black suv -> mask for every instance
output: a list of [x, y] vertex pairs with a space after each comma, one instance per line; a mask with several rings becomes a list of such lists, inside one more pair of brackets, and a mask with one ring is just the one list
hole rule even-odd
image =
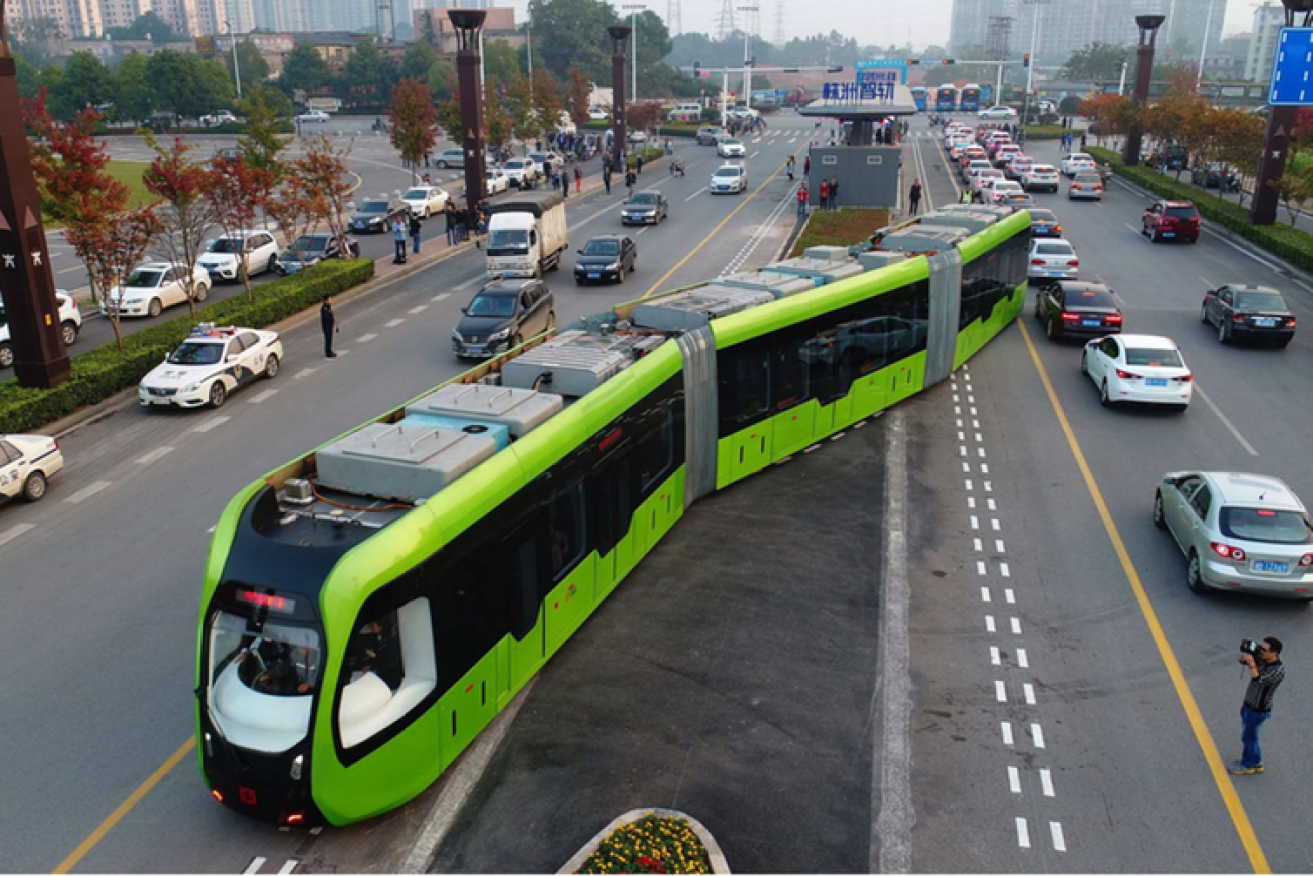
[[1229, 284], [1207, 292], [1201, 308], [1201, 322], [1217, 325], [1219, 342], [1225, 344], [1240, 338], [1250, 338], [1269, 342], [1285, 348], [1293, 339], [1296, 327], [1296, 318], [1278, 291], [1269, 287], [1249, 284]]
[[541, 280], [501, 278], [485, 285], [462, 311], [464, 315], [452, 333], [453, 350], [460, 358], [485, 358], [495, 356], [514, 348], [526, 340], [555, 327], [554, 296]]

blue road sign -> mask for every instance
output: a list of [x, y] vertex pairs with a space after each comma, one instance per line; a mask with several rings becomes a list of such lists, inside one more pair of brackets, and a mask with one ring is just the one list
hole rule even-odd
[[869, 70], [890, 69], [899, 71], [900, 83], [906, 84], [908, 71], [906, 59], [870, 59], [866, 60], [858, 60], [853, 64], [857, 74], [856, 81], [860, 83], [866, 80], [865, 72]]
[[1313, 105], [1313, 27], [1283, 27], [1279, 33], [1275, 54], [1268, 101], [1269, 106], [1304, 106]]

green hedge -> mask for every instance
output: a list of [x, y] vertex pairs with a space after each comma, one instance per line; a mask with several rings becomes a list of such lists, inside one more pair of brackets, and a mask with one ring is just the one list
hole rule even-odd
[[[664, 148], [660, 147], [649, 147], [643, 149], [641, 153], [645, 164], [665, 156]], [[630, 151], [627, 157], [627, 166], [631, 168], [636, 167], [637, 159], [637, 155]]]
[[1069, 133], [1078, 138], [1083, 133], [1083, 129], [1066, 128], [1059, 124], [1054, 125], [1028, 125], [1023, 128], [1027, 141], [1052, 140], [1060, 139], [1064, 135]]
[[[29, 432], [76, 411], [80, 407], [97, 403], [137, 383], [186, 337], [194, 325], [189, 314], [146, 329], [124, 338], [122, 352], [112, 342], [72, 358], [71, 378], [53, 389], [22, 388], [13, 380], [0, 385], [0, 433]], [[374, 275], [374, 262], [368, 258], [349, 261], [330, 261], [256, 288], [254, 302], [242, 295], [198, 308], [196, 321], [258, 328], [273, 324], [319, 303], [325, 295], [335, 294], [368, 281]]]
[[1233, 231], [1267, 251], [1305, 270], [1313, 270], [1313, 234], [1285, 224], [1258, 226], [1251, 224], [1248, 209], [1210, 194], [1188, 183], [1180, 182], [1161, 172], [1141, 165], [1130, 167], [1124, 166], [1120, 155], [1114, 151], [1090, 146], [1086, 151], [1099, 161], [1108, 163], [1117, 174], [1162, 197], [1193, 202], [1203, 216]]

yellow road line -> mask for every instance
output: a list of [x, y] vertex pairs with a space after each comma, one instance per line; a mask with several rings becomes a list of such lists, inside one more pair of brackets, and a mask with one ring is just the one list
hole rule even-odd
[[195, 738], [191, 737], [156, 770], [53, 870], [54, 874], [64, 874], [69, 872], [174, 768], [194, 748]]
[[[778, 176], [785, 166], [782, 165], [773, 173], [736, 208], [677, 263], [672, 267], [650, 288], [642, 295], [642, 299], [646, 299], [655, 294], [666, 281], [716, 235], [740, 211], [745, 207], [771, 182]], [[808, 145], [804, 145], [794, 152], [793, 155], [800, 154]]]
[[1021, 333], [1056, 416], [1128, 582], [1131, 588], [1215, 782], [1255, 873], [1271, 873], [1270, 867], [1238, 795], [1177, 659], [1135, 568], [1062, 406], [1053, 387], [1023, 319], [1017, 318]]

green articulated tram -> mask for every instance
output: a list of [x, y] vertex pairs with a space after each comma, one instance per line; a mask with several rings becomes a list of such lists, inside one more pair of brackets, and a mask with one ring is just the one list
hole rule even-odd
[[201, 769], [214, 797], [239, 812], [278, 824], [355, 822], [391, 810], [421, 793], [458, 757], [700, 496], [728, 486], [945, 378], [1017, 316], [1026, 300], [1029, 214], [963, 205], [932, 213], [852, 248], [817, 247], [798, 258], [621, 306], [525, 344], [320, 447], [247, 487], [231, 501], [217, 527], [206, 564], [196, 662], [197, 746]]

